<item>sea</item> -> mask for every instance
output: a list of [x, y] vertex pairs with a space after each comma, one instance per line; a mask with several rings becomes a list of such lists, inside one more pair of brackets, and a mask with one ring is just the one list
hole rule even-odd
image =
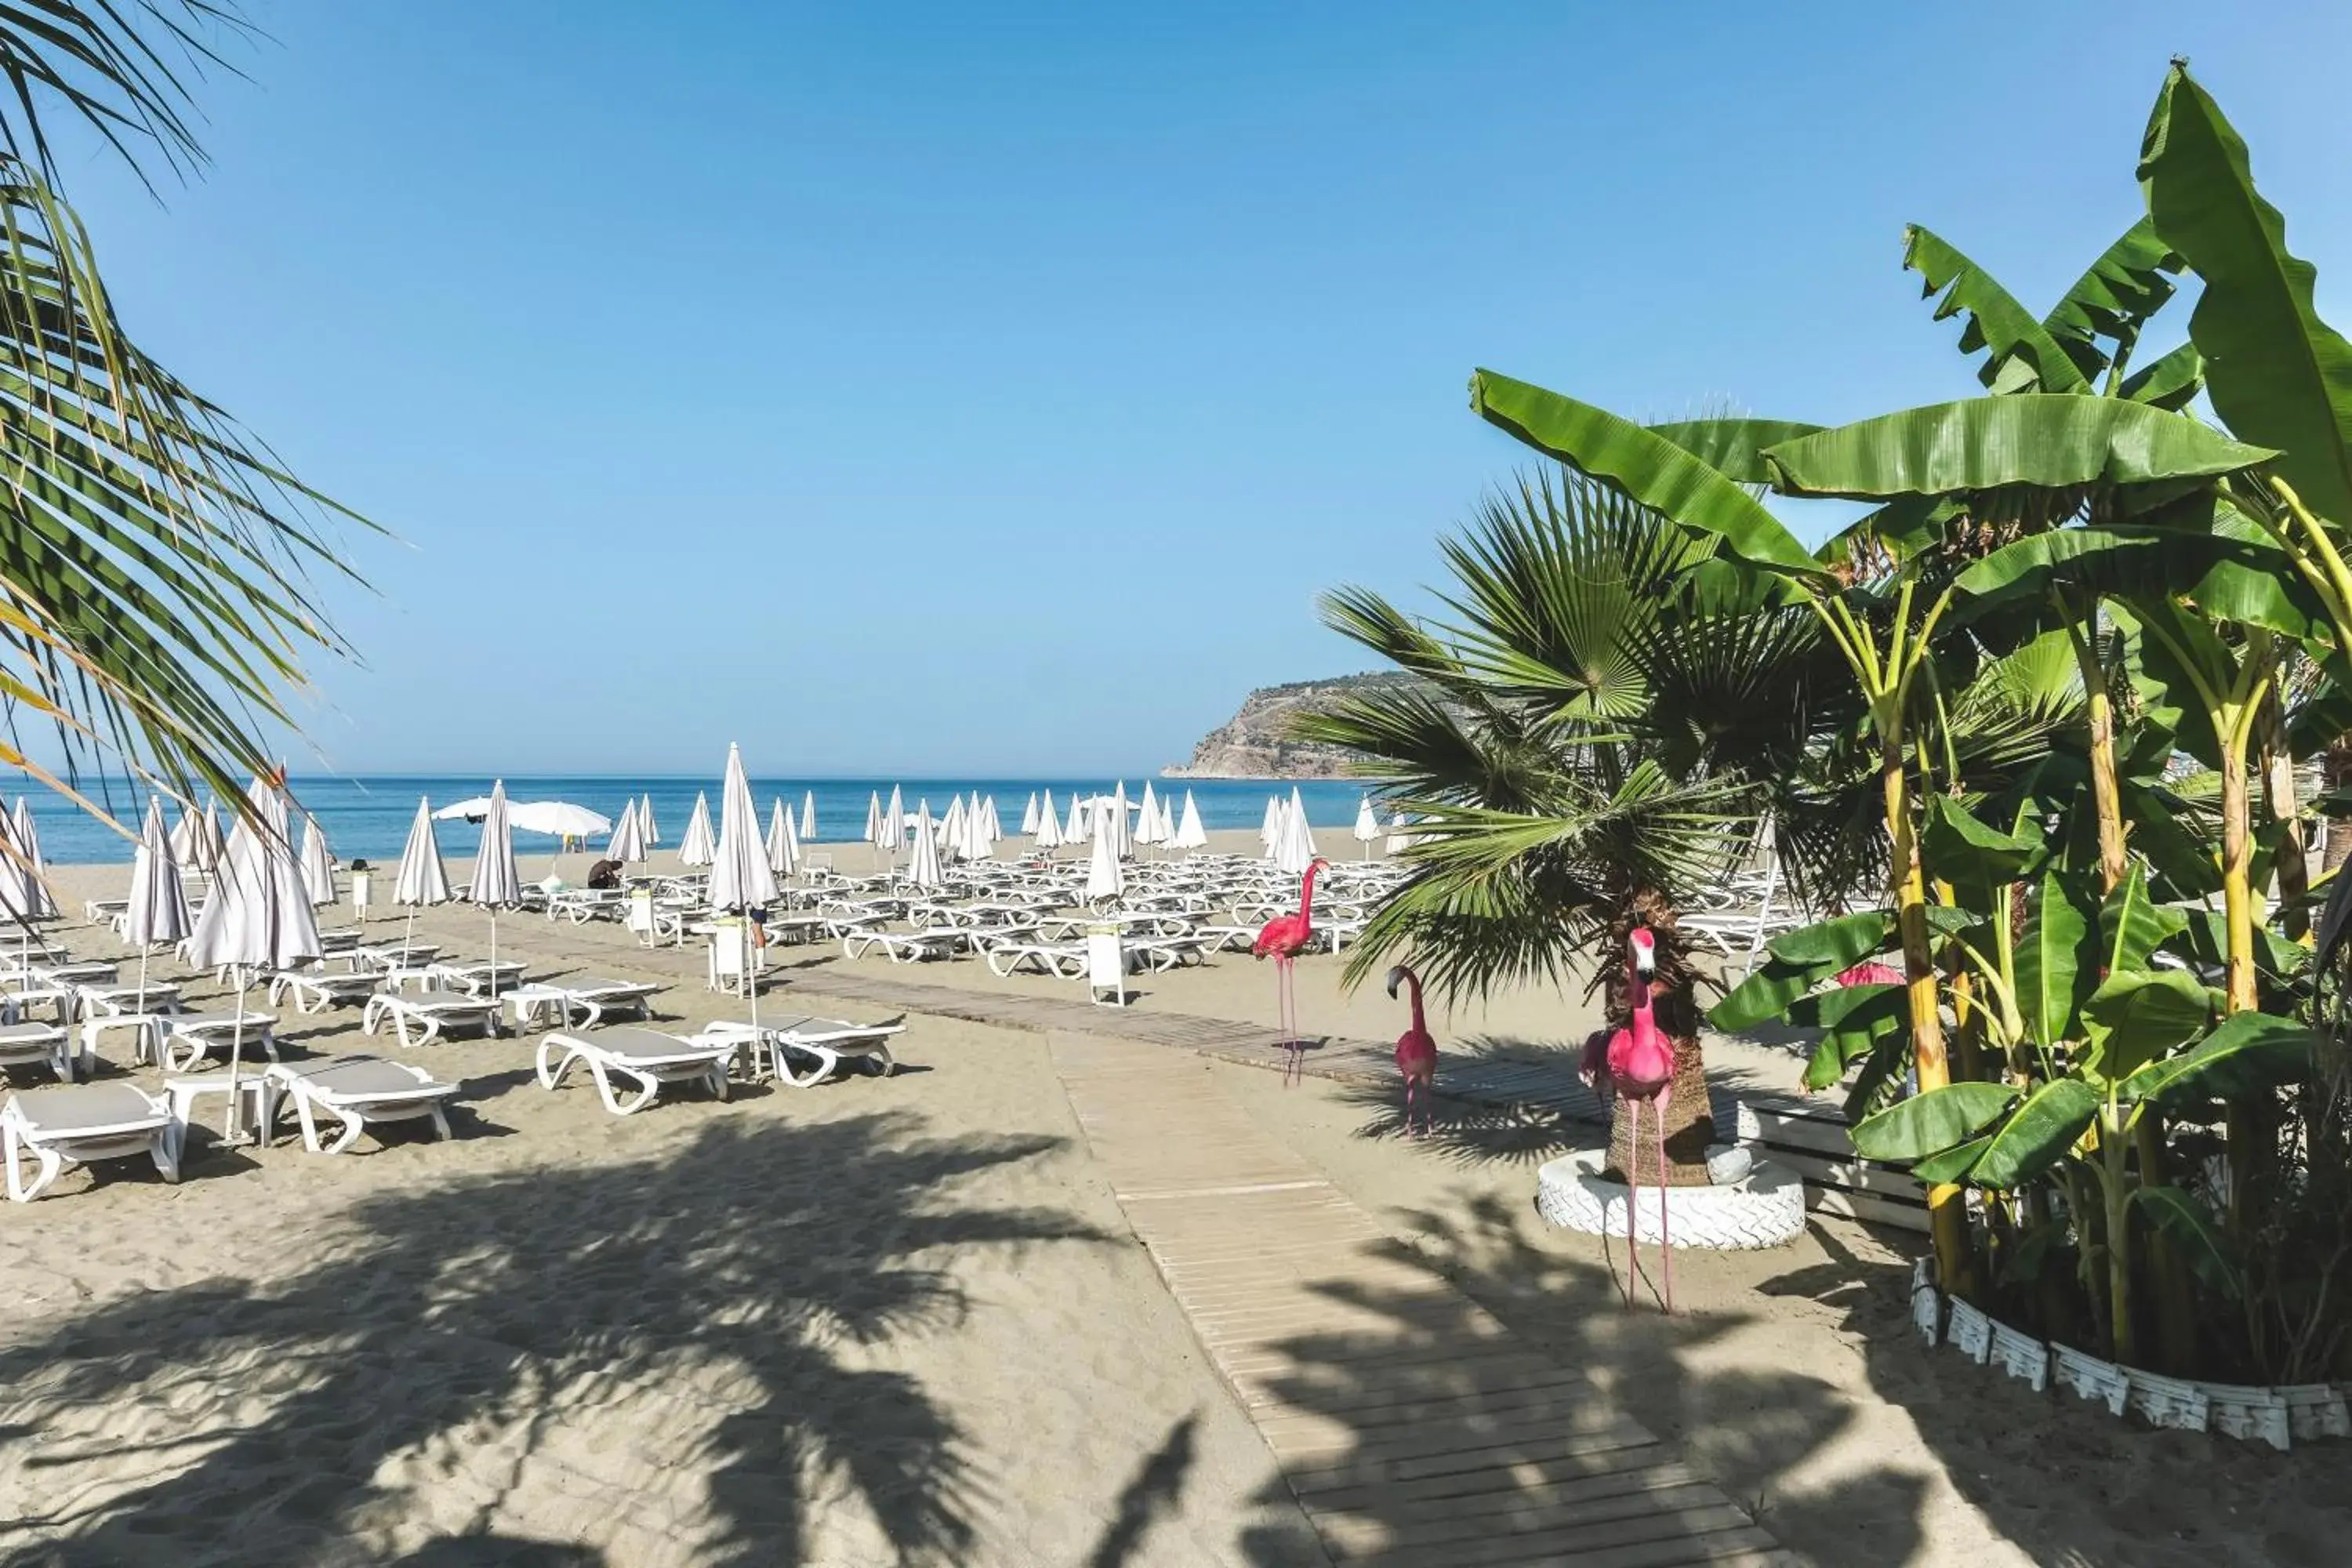
[[[1107, 794], [1124, 781], [1130, 801], [1139, 801], [1145, 775], [1125, 779], [945, 777], [929, 778], [754, 778], [751, 783], [763, 832], [776, 798], [784, 799], [797, 826], [804, 796], [814, 792], [817, 843], [862, 840], [869, 799], [877, 793], [886, 803], [895, 784], [910, 813], [925, 801], [938, 816], [954, 795], [992, 795], [1005, 833], [1017, 835], [1026, 800], [1049, 789], [1063, 816], [1073, 795]], [[317, 819], [338, 859], [397, 860], [421, 797], [435, 808], [489, 793], [492, 781], [480, 775], [292, 776], [289, 794]], [[707, 795], [715, 829], [719, 804], [719, 780], [694, 775], [565, 774], [505, 777], [509, 801], [563, 800], [615, 819], [625, 802], [650, 795], [662, 847], [674, 848], [682, 837], [698, 795]], [[1268, 795], [1297, 790], [1311, 826], [1346, 829], [1355, 823], [1363, 788], [1349, 782], [1150, 778], [1155, 791], [1172, 788], [1180, 816], [1184, 791], [1191, 791], [1206, 830], [1255, 828], [1262, 823]], [[131, 843], [56, 795], [28, 791], [44, 859], [58, 865], [128, 862]], [[454, 860], [475, 853], [479, 829], [461, 819], [436, 823], [436, 837], [445, 858]], [[518, 853], [555, 851], [555, 839], [517, 832]], [[110, 804], [135, 827], [141, 809], [128, 810], [118, 783]], [[176, 823], [179, 812], [167, 802], [165, 822]]]

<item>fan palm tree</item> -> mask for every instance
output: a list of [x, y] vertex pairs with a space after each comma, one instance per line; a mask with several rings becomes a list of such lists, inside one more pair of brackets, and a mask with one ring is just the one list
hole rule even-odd
[[[1375, 689], [1297, 721], [1302, 737], [1350, 748], [1416, 822], [1408, 882], [1371, 920], [1348, 966], [1351, 984], [1405, 952], [1434, 990], [1462, 997], [1528, 982], [1602, 991], [1612, 1024], [1629, 1016], [1626, 936], [1637, 923], [1654, 931], [1658, 963], [1657, 1020], [1675, 1047], [1675, 1075], [1665, 1145], [1673, 1182], [1703, 1183], [1712, 1131], [1698, 1037], [1697, 970], [1676, 913], [1743, 853], [1757, 817], [1822, 752], [1822, 734], [1856, 718], [1812, 621], [1658, 514], [1570, 471], [1541, 472], [1487, 501], [1463, 536], [1441, 543], [1452, 576], [1443, 624], [1416, 620], [1370, 589], [1342, 588], [1324, 599], [1326, 624], [1422, 680], [1418, 687]], [[1612, 1164], [1630, 1169], [1624, 1122], [1612, 1134]]]
[[[155, 163], [181, 176], [202, 165], [186, 82], [222, 63], [210, 40], [248, 30], [235, 10], [211, 0], [120, 0], [84, 6], [63, 0], [0, 5], [0, 67], [14, 92], [0, 95], [0, 700], [11, 719], [0, 756], [106, 816], [76, 787], [81, 765], [100, 755], [184, 795], [200, 781], [235, 800], [236, 774], [267, 766], [257, 731], [263, 721], [288, 721], [287, 696], [303, 684], [306, 658], [348, 653], [319, 604], [315, 578], [348, 576], [327, 534], [335, 519], [364, 521], [298, 479], [259, 439], [139, 348], [119, 321], [84, 227], [59, 195], [45, 111], [81, 121], [145, 177]], [[53, 773], [22, 747], [14, 721], [26, 711], [55, 727], [66, 768]]]

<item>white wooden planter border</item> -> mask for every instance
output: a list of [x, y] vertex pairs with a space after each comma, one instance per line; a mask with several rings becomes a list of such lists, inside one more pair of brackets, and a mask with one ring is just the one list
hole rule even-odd
[[1980, 1365], [1991, 1365], [2044, 1393], [2052, 1384], [2105, 1405], [2116, 1416], [2136, 1412], [2155, 1426], [2212, 1432], [2286, 1450], [2294, 1441], [2352, 1436], [2352, 1390], [2342, 1384], [2318, 1384], [2273, 1388], [2205, 1383], [2168, 1377], [2109, 1362], [2067, 1346], [2044, 1342], [1999, 1321], [1966, 1302], [1945, 1297], [1931, 1282], [1932, 1258], [1914, 1262], [1911, 1289], [1912, 1321], [1929, 1347], [1948, 1342]]

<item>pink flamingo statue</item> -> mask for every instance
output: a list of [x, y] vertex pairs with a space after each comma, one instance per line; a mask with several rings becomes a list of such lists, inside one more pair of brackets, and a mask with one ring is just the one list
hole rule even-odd
[[1594, 1034], [1584, 1052], [1582, 1076], [1587, 1083], [1616, 1096], [1632, 1119], [1627, 1172], [1629, 1266], [1638, 1277], [1639, 1146], [1642, 1106], [1650, 1106], [1657, 1151], [1664, 1308], [1672, 1312], [1671, 1243], [1667, 1215], [1667, 1164], [1663, 1144], [1675, 1062], [1672, 1046], [1656, 1025], [1653, 1012], [1653, 988], [1655, 965], [1654, 936], [1646, 927], [1635, 926], [1629, 933], [1628, 976], [1632, 1010], [1629, 1025], [1607, 1035]]
[[1308, 864], [1303, 878], [1299, 910], [1294, 914], [1278, 916], [1265, 923], [1250, 949], [1255, 958], [1273, 958], [1276, 965], [1283, 1047], [1288, 1053], [1283, 1076], [1286, 1088], [1300, 1077], [1304, 1045], [1297, 1027], [1293, 969], [1294, 958], [1307, 946], [1312, 937], [1310, 913], [1316, 872], [1329, 863], [1319, 855]]
[[1385, 989], [1393, 999], [1401, 984], [1411, 986], [1412, 1025], [1398, 1037], [1394, 1056], [1403, 1081], [1405, 1106], [1404, 1121], [1407, 1136], [1414, 1136], [1414, 1113], [1418, 1089], [1423, 1131], [1432, 1124], [1428, 1098], [1433, 1091], [1437, 1062], [1436, 1044], [1425, 1026], [1421, 981], [1410, 966], [1397, 965], [1388, 972]]

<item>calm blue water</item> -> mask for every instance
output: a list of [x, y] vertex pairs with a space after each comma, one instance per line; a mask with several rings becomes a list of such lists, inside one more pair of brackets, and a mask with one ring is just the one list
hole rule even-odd
[[[1016, 835], [1028, 795], [1051, 788], [1062, 814], [1072, 794], [1108, 793], [1116, 781], [1078, 779], [752, 779], [752, 789], [763, 830], [775, 796], [784, 798], [797, 823], [804, 791], [814, 790], [818, 842], [861, 840], [870, 793], [879, 792], [886, 803], [894, 782], [901, 787], [907, 810], [927, 797], [937, 815], [956, 793], [993, 795], [1005, 832]], [[380, 775], [356, 778], [295, 777], [289, 785], [294, 797], [319, 818], [339, 858], [397, 859], [421, 795], [435, 806], [488, 793], [492, 780], [472, 775]], [[505, 779], [510, 801], [562, 799], [615, 818], [625, 800], [650, 794], [664, 849], [680, 843], [698, 792], [709, 794], [715, 828], [720, 781], [686, 776], [563, 775]], [[60, 800], [29, 791], [45, 858], [54, 864], [128, 862], [130, 845]], [[1288, 782], [1153, 780], [1154, 788], [1173, 784], [1179, 814], [1185, 788], [1192, 792], [1206, 829], [1257, 828], [1269, 794], [1292, 788]], [[1300, 782], [1297, 785], [1311, 825], [1346, 829], [1355, 822], [1361, 788], [1346, 782]], [[436, 823], [437, 840], [447, 859], [473, 855], [478, 829], [461, 820]], [[518, 853], [552, 853], [556, 841], [536, 835], [517, 833]], [[1129, 800], [1139, 800], [1144, 778], [1127, 779]], [[166, 824], [177, 823], [177, 812], [166, 804]]]

